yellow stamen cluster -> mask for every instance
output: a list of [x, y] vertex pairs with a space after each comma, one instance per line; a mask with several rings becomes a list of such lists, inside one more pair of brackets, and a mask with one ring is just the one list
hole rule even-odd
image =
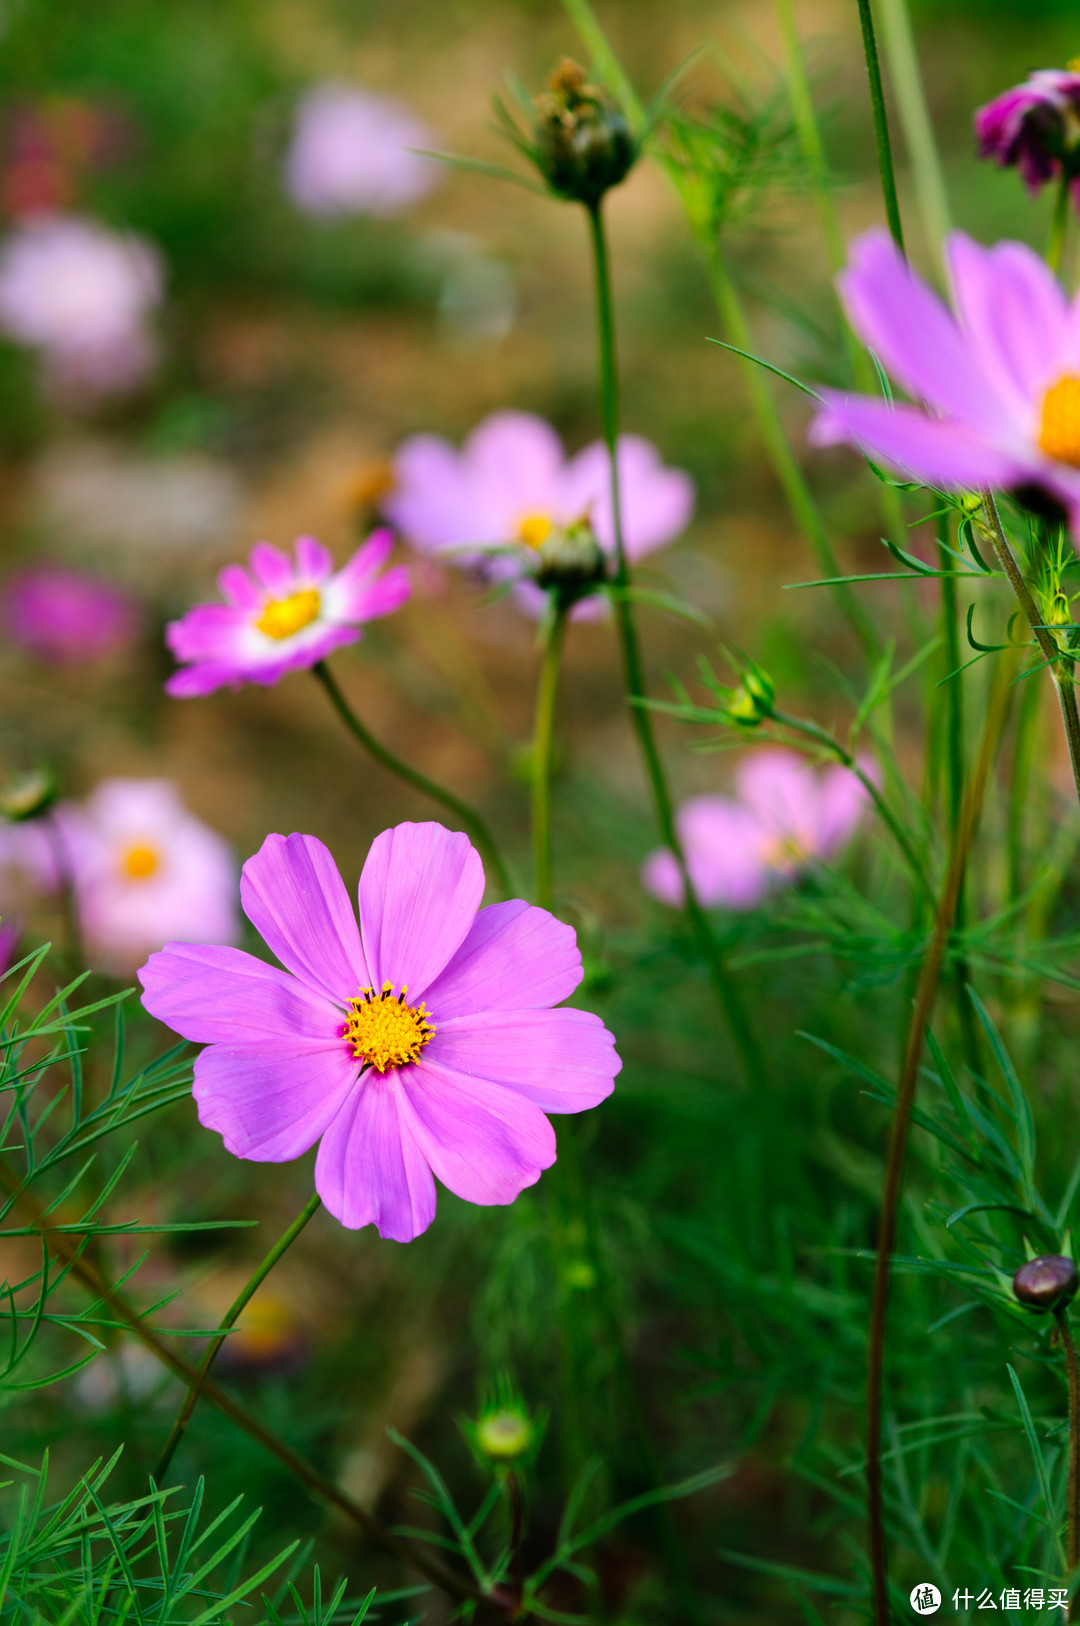
[[538, 550], [548, 538], [554, 527], [554, 522], [548, 514], [538, 512], [524, 515], [518, 526], [517, 541]]
[[1080, 468], [1080, 377], [1067, 373], [1047, 390], [1043, 398], [1040, 429], [1038, 443], [1042, 451], [1055, 460]]
[[805, 847], [792, 835], [786, 834], [770, 838], [765, 845], [763, 857], [768, 868], [782, 872], [786, 872], [798, 867], [806, 861], [809, 855]]
[[406, 1003], [407, 987], [403, 984], [399, 994], [395, 996], [391, 982], [385, 982], [377, 995], [371, 987], [363, 989], [358, 997], [349, 1001], [352, 1011], [346, 1023], [344, 1035], [353, 1046], [355, 1056], [373, 1066], [381, 1073], [416, 1060], [425, 1044], [433, 1037], [435, 1031], [424, 1004], [414, 1008]]
[[264, 607], [262, 613], [255, 623], [258, 629], [273, 640], [283, 640], [292, 636], [317, 618], [321, 608], [321, 599], [319, 591], [313, 587], [299, 590], [283, 599], [269, 601]]
[[121, 859], [121, 869], [128, 879], [136, 881], [146, 880], [156, 873], [160, 865], [159, 853], [149, 845], [136, 843], [125, 849]]

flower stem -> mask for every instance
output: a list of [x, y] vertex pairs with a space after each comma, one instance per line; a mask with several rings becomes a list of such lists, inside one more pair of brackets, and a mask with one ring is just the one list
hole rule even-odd
[[923, 234], [936, 262], [950, 227], [949, 207], [937, 146], [926, 100], [907, 0], [878, 0], [890, 78], [909, 156]]
[[867, 1434], [867, 1491], [868, 1541], [875, 1626], [889, 1626], [890, 1618], [883, 1485], [882, 1430], [888, 1295], [910, 1125], [915, 1101], [921, 1054], [941, 976], [967, 858], [973, 840], [994, 755], [1008, 708], [1010, 663], [1005, 661], [996, 672], [974, 770], [968, 781], [950, 851], [931, 940], [919, 972], [912, 1015], [907, 1030], [888, 1146], [868, 1327]]
[[314, 1193], [297, 1217], [265, 1256], [226, 1313], [215, 1336], [210, 1340], [197, 1369], [196, 1377], [189, 1387], [154, 1471], [155, 1482], [160, 1484], [183, 1437], [200, 1395], [204, 1380], [226, 1339], [228, 1333], [256, 1291], [321, 1206], [321, 1198]]
[[[1053, 1313], [1065, 1353], [1068, 1388], [1069, 1440], [1067, 1493], [1067, 1542], [1066, 1555], [1068, 1570], [1073, 1572], [1080, 1561], [1080, 1364], [1074, 1339], [1069, 1322], [1067, 1305], [1062, 1305]], [[1068, 1618], [1075, 1618], [1071, 1610]]]
[[707, 966], [748, 1082], [754, 1082], [764, 1077], [764, 1059], [723, 956], [722, 948], [698, 899], [687, 868], [685, 855], [675, 824], [673, 807], [649, 712], [646, 707], [642, 659], [630, 593], [631, 575], [623, 534], [617, 452], [619, 424], [619, 394], [610, 270], [600, 202], [587, 207], [594, 261], [598, 325], [600, 400], [603, 432], [609, 456], [616, 563], [613, 598], [632, 719], [650, 786], [662, 839], [675, 856], [683, 883], [686, 912], [695, 944]]
[[536, 904], [550, 911], [552, 901], [551, 790], [554, 729], [560, 662], [568, 609], [556, 600], [547, 629], [537, 694], [532, 759], [532, 810], [534, 861], [534, 889]]
[[887, 222], [891, 234], [898, 248], [904, 253], [904, 240], [897, 193], [895, 175], [881, 73], [870, 0], [857, 0], [872, 110], [879, 171]]
[[999, 562], [1007, 577], [1052, 675], [1061, 713], [1077, 794], [1080, 800], [1080, 715], [1078, 711], [1072, 660], [1064, 655], [1055, 637], [1045, 625], [1006, 537], [993, 495], [987, 487], [982, 493], [989, 538]]
[[312, 669], [345, 726], [368, 752], [384, 767], [415, 789], [454, 813], [490, 862], [498, 889], [504, 899], [510, 897], [512, 889], [507, 871], [494, 840], [484, 820], [461, 799], [400, 759], [375, 738], [350, 706], [325, 661], [318, 661]]
[[1046, 254], [1047, 264], [1056, 275], [1060, 272], [1068, 224], [1071, 189], [1071, 181], [1063, 168], [1057, 192]]

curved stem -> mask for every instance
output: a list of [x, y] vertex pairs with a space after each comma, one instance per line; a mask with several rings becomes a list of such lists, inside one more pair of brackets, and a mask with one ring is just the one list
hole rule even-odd
[[[1068, 1388], [1069, 1437], [1067, 1495], [1067, 1543], [1066, 1556], [1069, 1572], [1074, 1571], [1080, 1561], [1080, 1364], [1075, 1343], [1069, 1322], [1067, 1306], [1063, 1305], [1053, 1312], [1065, 1353]], [[1070, 1609], [1069, 1619], [1076, 1618]]]
[[868, 1540], [875, 1626], [889, 1626], [888, 1576], [883, 1487], [882, 1432], [887, 1305], [905, 1161], [923, 1044], [937, 993], [967, 859], [976, 828], [995, 751], [1009, 703], [1009, 663], [1001, 663], [987, 710], [977, 761], [968, 783], [952, 843], [930, 944], [920, 969], [912, 1014], [907, 1031], [889, 1139], [868, 1327], [867, 1436], [867, 1488]]
[[1046, 254], [1047, 264], [1056, 275], [1060, 271], [1068, 224], [1071, 189], [1071, 181], [1063, 168], [1057, 192]]
[[1078, 797], [1080, 800], [1080, 714], [1078, 710], [1072, 660], [1063, 653], [1055, 637], [1046, 627], [1006, 537], [993, 495], [988, 488], [981, 493], [988, 526], [989, 537], [996, 555], [1007, 577], [1053, 677]]
[[321, 1198], [315, 1193], [294, 1221], [260, 1263], [224, 1316], [217, 1333], [210, 1341], [198, 1366], [195, 1379], [189, 1387], [154, 1471], [155, 1482], [160, 1484], [182, 1439], [199, 1397], [205, 1377], [217, 1356], [230, 1330], [258, 1288], [321, 1206]]
[[560, 660], [567, 618], [567, 609], [556, 601], [547, 631], [537, 693], [532, 760], [532, 814], [534, 857], [534, 890], [536, 904], [550, 911], [552, 903], [551, 791], [554, 728]]
[[486, 855], [494, 872], [496, 883], [503, 898], [509, 898], [512, 890], [507, 871], [494, 840], [484, 820], [461, 799], [400, 759], [373, 736], [348, 703], [325, 661], [320, 661], [311, 669], [326, 691], [334, 708], [346, 727], [366, 750], [384, 767], [415, 789], [445, 807], [455, 815]]
[[872, 110], [879, 171], [888, 228], [897, 246], [904, 253], [904, 240], [898, 200], [887, 115], [870, 0], [857, 0]]
[[652, 793], [657, 820], [663, 840], [675, 856], [683, 883], [686, 912], [694, 941], [707, 966], [748, 1082], [756, 1082], [764, 1076], [764, 1059], [724, 959], [722, 949], [699, 902], [687, 869], [685, 854], [675, 824], [673, 807], [645, 698], [643, 667], [630, 594], [631, 576], [623, 534], [617, 454], [618, 426], [618, 388], [611, 279], [600, 203], [587, 208], [594, 257], [600, 366], [600, 401], [604, 436], [609, 455], [616, 564], [613, 599], [632, 720]]

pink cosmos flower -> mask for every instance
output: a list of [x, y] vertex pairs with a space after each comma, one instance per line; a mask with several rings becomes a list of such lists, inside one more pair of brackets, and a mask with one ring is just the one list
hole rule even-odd
[[232, 1155], [257, 1161], [288, 1162], [318, 1143], [315, 1186], [330, 1212], [350, 1229], [375, 1224], [381, 1236], [408, 1242], [429, 1227], [435, 1214], [435, 1177], [467, 1202], [509, 1204], [556, 1159], [555, 1136], [545, 1113], [581, 1112], [608, 1097], [621, 1064], [600, 1018], [577, 1009], [554, 1009], [582, 980], [581, 958], [573, 929], [519, 899], [480, 909], [485, 884], [481, 860], [466, 837], [434, 823], [403, 823], [379, 835], [370, 850], [359, 882], [359, 931], [343, 882], [325, 845], [309, 835], [271, 835], [243, 868], [242, 907], [286, 970], [232, 949], [169, 944], [139, 971], [147, 1009], [188, 1039], [208, 1046], [195, 1062], [195, 1097], [203, 1126], [219, 1131]]
[[0, 599], [0, 621], [11, 640], [45, 661], [61, 664], [92, 660], [115, 652], [130, 644], [138, 629], [139, 615], [134, 601], [119, 589], [95, 577], [61, 567], [47, 566], [25, 571], [8, 582]]
[[103, 394], [127, 389], [138, 383], [152, 367], [156, 352], [147, 319], [162, 297], [161, 259], [147, 242], [129, 234], [119, 235], [95, 222], [72, 216], [43, 216], [24, 221], [0, 246], [0, 329], [14, 339], [42, 351], [48, 381], [59, 390]]
[[269, 544], [259, 543], [250, 551], [248, 571], [241, 565], [227, 566], [217, 578], [225, 603], [197, 606], [165, 630], [168, 646], [183, 668], [166, 681], [166, 692], [175, 697], [203, 696], [227, 685], [235, 688], [248, 681], [271, 686], [289, 671], [310, 668], [337, 648], [360, 639], [362, 623], [394, 612], [410, 597], [409, 573], [400, 565], [380, 574], [394, 544], [389, 530], [374, 533], [342, 569], [334, 574], [332, 556], [314, 539], [305, 535], [295, 541], [293, 559]]
[[4, 975], [19, 958], [19, 946], [22, 934], [22, 926], [16, 921], [4, 919], [0, 922], [0, 978]]
[[[690, 799], [679, 810], [676, 823], [693, 886], [702, 905], [740, 911], [756, 907], [775, 887], [790, 882], [811, 862], [830, 859], [856, 831], [869, 795], [856, 775], [840, 764], [817, 771], [795, 752], [775, 748], [752, 755], [741, 764], [736, 777], [736, 798], [706, 795]], [[684, 888], [674, 854], [661, 848], [648, 856], [642, 871], [643, 885], [659, 900], [676, 908], [684, 902]]]
[[[405, 440], [394, 460], [395, 487], [382, 509], [412, 546], [427, 555], [451, 557], [456, 564], [484, 567], [484, 547], [540, 547], [554, 528], [588, 518], [601, 549], [611, 558], [615, 549], [608, 454], [603, 442], [595, 442], [568, 460], [558, 435], [542, 417], [508, 410], [488, 416], [471, 434], [460, 451], [444, 438], [423, 433]], [[618, 453], [625, 546], [631, 563], [672, 542], [688, 524], [694, 509], [694, 487], [686, 472], [664, 466], [655, 447], [637, 436], [620, 438]], [[515, 591], [520, 604], [534, 613], [543, 602], [541, 590], [526, 580]], [[575, 613], [589, 612], [584, 602]], [[488, 565], [488, 575], [502, 576]]]
[[238, 940], [239, 926], [236, 865], [226, 840], [184, 808], [175, 786], [167, 780], [114, 779], [102, 781], [84, 804], [62, 803], [54, 811], [71, 877], [81, 929], [92, 963], [117, 974], [130, 972], [150, 952], [172, 938], [194, 943]]
[[410, 109], [398, 100], [346, 85], [330, 83], [312, 89], [300, 104], [286, 166], [286, 186], [297, 207], [318, 217], [359, 213], [385, 217], [400, 213], [426, 195], [437, 184], [439, 165], [415, 149], [431, 149], [435, 138]]
[[919, 407], [821, 390], [825, 405], [810, 429], [815, 444], [852, 443], [914, 479], [956, 492], [991, 485], [1010, 489], [1033, 506], [1051, 504], [1064, 509], [1075, 532], [1080, 520], [1080, 297], [1069, 302], [1043, 261], [1027, 246], [1006, 241], [987, 250], [960, 232], [951, 235], [945, 244], [956, 316], [909, 267], [884, 229], [868, 232], [853, 243], [849, 268], [837, 279], [853, 327], [908, 393], [926, 404]]
[[980, 156], [995, 159], [1002, 167], [1017, 166], [1030, 192], [1036, 192], [1064, 168], [1072, 180], [1073, 198], [1080, 203], [1080, 73], [1070, 70], [1044, 70], [1033, 71], [1025, 83], [1008, 90], [975, 112], [974, 125]]

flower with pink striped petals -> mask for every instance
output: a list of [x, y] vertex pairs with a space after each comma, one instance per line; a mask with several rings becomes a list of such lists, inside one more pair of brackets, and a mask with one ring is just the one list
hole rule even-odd
[[480, 908], [485, 878], [480, 858], [466, 837], [434, 823], [404, 823], [382, 833], [369, 850], [359, 884], [359, 929], [343, 882], [327, 848], [312, 835], [270, 835], [242, 872], [242, 907], [285, 970], [231, 948], [169, 944], [140, 970], [146, 1009], [191, 1041], [207, 1045], [196, 1061], [194, 1093], [202, 1125], [221, 1133], [226, 1149], [240, 1158], [270, 1162], [291, 1161], [319, 1142], [314, 1184], [326, 1207], [348, 1229], [374, 1224], [382, 1236], [406, 1243], [424, 1231], [435, 1217], [435, 1178], [469, 1203], [509, 1204], [556, 1159], [555, 1135], [545, 1113], [582, 1112], [609, 1096], [620, 1065], [611, 1036], [595, 1014], [555, 1006], [579, 985], [583, 968], [574, 930], [541, 909], [516, 900]]
[[[527, 564], [530, 549], [539, 552], [553, 531], [587, 519], [604, 555], [612, 559], [615, 549], [608, 452], [603, 442], [595, 442], [568, 460], [558, 435], [544, 419], [530, 413], [506, 411], [490, 415], [471, 433], [460, 450], [441, 437], [421, 433], [402, 444], [394, 461], [394, 491], [383, 503], [384, 512], [416, 550], [505, 579], [507, 560], [492, 561], [484, 549], [520, 547]], [[639, 436], [620, 437], [618, 455], [625, 548], [632, 563], [675, 540], [688, 524], [694, 509], [694, 487], [687, 473], [664, 465], [656, 448]], [[523, 609], [536, 614], [543, 605], [542, 591], [530, 580], [520, 580], [514, 594]], [[524, 566], [511, 568], [514, 579], [529, 575]], [[590, 606], [583, 601], [574, 613], [588, 615]]]
[[[753, 908], [778, 886], [793, 881], [810, 862], [828, 860], [849, 840], [860, 822], [869, 794], [851, 770], [836, 764], [818, 772], [794, 752], [776, 748], [753, 755], [741, 765], [736, 778], [736, 798], [707, 795], [691, 798], [678, 810], [677, 827], [694, 891], [702, 905], [740, 911]], [[684, 885], [674, 854], [661, 848], [648, 856], [642, 871], [643, 884], [657, 899], [676, 908], [684, 902]]]
[[852, 325], [901, 386], [921, 404], [916, 407], [822, 389], [823, 408], [811, 427], [811, 439], [819, 445], [847, 442], [879, 458], [906, 476], [952, 492], [995, 486], [1008, 489], [1032, 507], [1065, 511], [1075, 534], [1080, 526], [1080, 295], [1069, 301], [1045, 263], [1024, 244], [1004, 241], [987, 250], [959, 231], [947, 239], [946, 254], [956, 314], [915, 274], [885, 231], [876, 229], [855, 240], [839, 286]]
[[270, 686], [288, 672], [312, 667], [337, 648], [360, 639], [363, 623], [395, 611], [410, 597], [408, 570], [400, 566], [382, 571], [394, 544], [391, 534], [385, 530], [374, 533], [341, 570], [335, 573], [331, 556], [314, 538], [303, 536], [296, 540], [293, 559], [267, 543], [257, 543], [249, 555], [249, 569], [231, 564], [217, 578], [225, 604], [198, 605], [166, 629], [168, 647], [182, 666], [164, 685], [170, 695], [183, 698], [206, 695], [224, 686], [237, 687], [248, 681]]

